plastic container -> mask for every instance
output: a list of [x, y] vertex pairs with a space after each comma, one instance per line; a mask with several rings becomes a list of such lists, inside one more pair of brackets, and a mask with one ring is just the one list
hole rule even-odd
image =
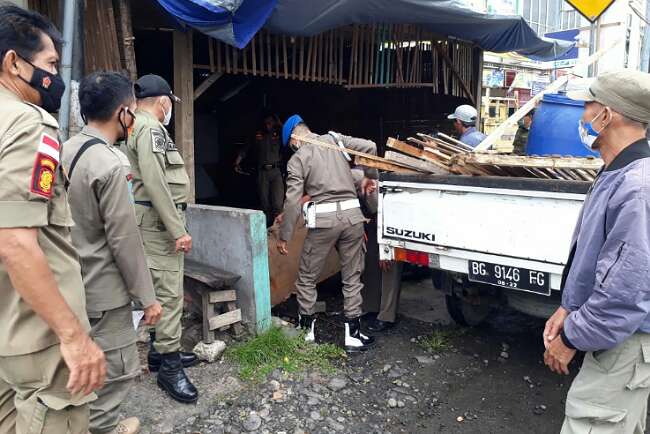
[[563, 93], [545, 94], [541, 103], [536, 109], [527, 144], [527, 154], [543, 156], [553, 155], [586, 157], [591, 156], [598, 156], [598, 154], [587, 149], [582, 143], [579, 136], [578, 125], [584, 109], [584, 103], [567, 98]]

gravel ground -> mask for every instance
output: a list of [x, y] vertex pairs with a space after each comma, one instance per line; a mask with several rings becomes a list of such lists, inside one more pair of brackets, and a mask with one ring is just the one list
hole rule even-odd
[[[158, 389], [153, 374], [144, 374], [138, 381], [124, 407], [125, 416], [138, 415], [143, 425], [142, 433], [194, 433], [209, 434], [234, 433], [312, 434], [359, 433], [558, 433], [562, 424], [564, 399], [572, 378], [552, 374], [542, 363], [543, 346], [540, 339], [543, 322], [505, 309], [496, 313], [481, 328], [460, 330], [446, 316], [443, 297], [430, 291], [431, 309], [443, 310], [436, 325], [403, 316], [396, 328], [378, 337], [377, 345], [371, 351], [349, 357], [331, 375], [312, 371], [289, 376], [277, 371], [262, 383], [247, 383], [238, 379], [236, 368], [224, 360], [187, 369], [202, 395], [196, 405], [175, 404]], [[437, 353], [428, 353], [418, 343], [418, 337], [430, 335], [434, 327], [449, 337], [449, 347]], [[317, 337], [330, 341], [342, 333], [334, 317], [327, 316], [318, 322]], [[411, 289], [420, 290], [428, 286], [428, 280], [406, 283]], [[328, 310], [340, 308], [335, 300], [328, 300]], [[573, 376], [579, 365], [575, 362], [571, 368]]]

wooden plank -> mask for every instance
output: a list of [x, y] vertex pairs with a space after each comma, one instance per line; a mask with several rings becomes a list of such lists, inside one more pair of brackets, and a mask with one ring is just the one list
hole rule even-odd
[[210, 70], [213, 74], [215, 72], [215, 68], [213, 40], [210, 36], [207, 36], [208, 48]]
[[302, 81], [303, 79], [303, 75], [304, 55], [304, 37], [300, 36], [302, 37], [299, 37], [300, 43], [299, 64], [299, 80]]
[[256, 40], [258, 37], [256, 34], [251, 41], [250, 43], [251, 47], [252, 57], [252, 70], [253, 76], [257, 76], [257, 61], [256, 44]]
[[280, 36], [276, 34], [275, 36], [274, 34], [275, 56], [275, 77], [280, 79]]
[[209, 291], [209, 303], [219, 303], [235, 301], [237, 300], [237, 295], [235, 290], [222, 290], [218, 291]]
[[375, 168], [379, 170], [392, 172], [403, 173], [416, 174], [420, 172], [409, 168], [404, 167], [403, 165], [388, 161], [379, 161], [368, 159], [364, 157], [359, 156], [355, 156], [355, 164], [365, 166], [371, 168]]
[[286, 35], [282, 35], [282, 48], [283, 52], [284, 72], [284, 78], [289, 80], [288, 63], [287, 47], [286, 40]]
[[294, 37], [293, 39], [292, 37], [292, 61], [291, 75], [294, 80], [298, 77], [296, 68], [297, 52], [297, 42]]
[[193, 47], [193, 33], [191, 29], [185, 32], [173, 31], [173, 37], [174, 93], [184, 102], [176, 105], [174, 112], [175, 142], [181, 152], [187, 173], [190, 181], [188, 203], [195, 203], [194, 127], [194, 109], [193, 98], [194, 94]]
[[393, 138], [388, 138], [386, 145], [387, 147], [401, 152], [413, 157], [419, 158], [423, 160], [427, 161], [443, 169], [448, 170], [448, 166], [445, 164], [439, 161], [439, 159], [431, 155], [423, 150], [405, 143]]
[[216, 67], [217, 71], [223, 71], [222, 60], [221, 52], [222, 52], [221, 48], [222, 44], [220, 41], [214, 41], [215, 45], [216, 57]]
[[121, 39], [122, 43], [121, 45], [124, 61], [124, 65], [129, 74], [130, 78], [134, 81], [138, 78], [134, 44], [135, 38], [133, 34], [130, 3], [126, 0], [117, 0], [117, 4], [120, 18], [119, 20]]
[[443, 133], [438, 132], [440, 133], [436, 134], [441, 138], [449, 142], [450, 142], [459, 147], [465, 149], [469, 151], [471, 151], [474, 149], [464, 143], [449, 136]]
[[214, 73], [207, 78], [194, 90], [193, 99], [195, 101], [217, 81], [224, 73], [220, 71]]
[[250, 43], [249, 45], [245, 47], [242, 51], [243, 65], [244, 74], [247, 75], [249, 74], [248, 61], [248, 54], [250, 51]]
[[550, 157], [536, 157], [493, 154], [470, 153], [467, 157], [467, 162], [471, 164], [502, 165], [500, 166], [524, 167], [546, 168], [555, 169], [572, 169], [599, 170], [602, 166], [604, 162], [600, 159], [592, 158], [562, 157], [558, 158]]
[[241, 322], [242, 317], [241, 314], [241, 308], [233, 311], [229, 312], [213, 317], [208, 320], [209, 324], [209, 328], [211, 331], [236, 323]]
[[259, 32], [258, 31], [259, 39], [258, 37], [259, 47], [259, 54], [260, 60], [259, 64], [260, 76], [265, 76], [265, 64], [264, 43], [264, 32], [263, 30]]
[[476, 99], [473, 94], [468, 85], [463, 78], [455, 66], [453, 62], [446, 51], [440, 45], [436, 44], [435, 48], [437, 49], [439, 53], [442, 58], [447, 64], [452, 73], [456, 78], [462, 87], [466, 95], [471, 101], [474, 106], [476, 105]]
[[412, 168], [418, 171], [440, 175], [446, 174], [450, 173], [448, 169], [443, 169], [436, 165], [427, 161], [422, 160], [417, 158], [410, 157], [406, 155], [393, 151], [386, 151], [384, 157], [388, 160], [396, 162]]
[[272, 49], [270, 32], [266, 31], [267, 52], [267, 61], [268, 73], [268, 77], [272, 77], [272, 52], [271, 54]]
[[[357, 151], [352, 149], [344, 148], [325, 142], [316, 139], [312, 137], [300, 136], [294, 134], [290, 137], [303, 142], [308, 143], [325, 148], [333, 150], [339, 152], [345, 152], [351, 155], [362, 157], [368, 160], [372, 160], [377, 162], [390, 163], [389, 161], [385, 159], [378, 156]], [[394, 162], [390, 164], [399, 164]]]
[[202, 283], [212, 289], [220, 289], [234, 286], [239, 281], [241, 277], [237, 275], [187, 258], [186, 257], [184, 265], [184, 272], [185, 276]]

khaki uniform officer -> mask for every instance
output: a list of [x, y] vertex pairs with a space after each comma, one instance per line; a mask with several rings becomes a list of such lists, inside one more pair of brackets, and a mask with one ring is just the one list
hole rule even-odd
[[[278, 118], [274, 115], [269, 115], [264, 120], [264, 130], [256, 132], [254, 147], [258, 171], [257, 183], [260, 200], [260, 205], [267, 218], [267, 224], [269, 227], [282, 210], [284, 195], [284, 183], [281, 170], [282, 163], [280, 130], [281, 124]], [[238, 156], [235, 162], [235, 168], [240, 170], [239, 165], [250, 149], [245, 149]]]
[[[0, 62], [0, 220], [0, 433], [86, 434], [88, 427], [88, 402], [95, 398], [92, 390], [100, 388], [105, 377], [104, 355], [86, 333], [90, 329], [86, 315], [83, 284], [77, 255], [72, 244], [70, 229], [73, 223], [65, 189], [66, 176], [60, 164], [61, 149], [57, 136], [58, 125], [54, 118], [38, 105], [57, 111], [64, 86], [56, 71], [57, 53], [53, 43], [57, 33], [47, 19], [35, 13], [4, 4], [0, 8], [0, 33], [15, 45], [4, 52]], [[33, 40], [40, 40], [42, 45], [35, 47]]]
[[66, 142], [63, 163], [70, 177], [70, 200], [75, 226], [72, 231], [73, 241], [81, 259], [87, 302], [87, 310], [92, 328], [91, 335], [105, 352], [108, 368], [108, 376], [105, 386], [97, 392], [98, 399], [90, 405], [90, 431], [94, 434], [114, 433], [134, 434], [139, 431], [139, 420], [133, 417], [120, 421], [120, 408], [140, 370], [140, 366], [132, 315], [132, 302], [145, 308], [145, 321], [152, 325], [160, 316], [161, 308], [156, 299], [129, 191], [128, 180], [129, 173], [124, 170], [121, 151], [113, 146], [114, 141], [126, 138], [127, 128], [133, 124], [136, 101], [133, 92], [133, 84], [129, 79], [116, 72], [98, 72], [85, 77], [80, 84], [79, 97], [82, 112], [87, 124], [81, 132]]
[[287, 190], [278, 248], [281, 254], [287, 254], [287, 242], [291, 237], [300, 213], [299, 202], [304, 193], [314, 202], [315, 224], [309, 230], [303, 248], [296, 285], [299, 307], [300, 327], [308, 330], [307, 339], [314, 340], [314, 306], [317, 299], [316, 282], [326, 258], [332, 248], [336, 248], [340, 255], [344, 297], [345, 323], [345, 346], [348, 351], [364, 350], [374, 341], [360, 332], [360, 317], [362, 313], [361, 276], [364, 258], [363, 250], [364, 218], [360, 206], [349, 163], [344, 153], [291, 139], [292, 133], [301, 136], [308, 136], [320, 141], [372, 154], [376, 154], [376, 145], [371, 141], [344, 136], [333, 133], [321, 136], [313, 135], [297, 114], [288, 119], [283, 128], [283, 142], [289, 144], [295, 151], [288, 164]]
[[136, 217], [143, 240], [148, 263], [157, 297], [163, 308], [162, 318], [156, 325], [154, 342], [150, 350], [149, 359], [150, 371], [159, 370], [157, 383], [175, 399], [181, 402], [195, 402], [198, 398], [198, 393], [186, 375], [183, 368], [197, 363], [196, 356], [190, 353], [181, 353], [181, 320], [183, 309], [183, 286], [184, 252], [190, 251], [192, 241], [185, 227], [185, 212], [189, 193], [189, 179], [180, 153], [164, 126], [171, 118], [172, 100], [177, 101], [165, 79], [154, 75], [147, 75], [140, 78], [134, 86], [138, 105], [135, 124], [124, 148], [132, 166], [133, 182], [133, 193], [136, 205]]

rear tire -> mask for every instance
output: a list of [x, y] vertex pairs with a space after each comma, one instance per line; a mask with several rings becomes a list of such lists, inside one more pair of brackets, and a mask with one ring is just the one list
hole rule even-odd
[[484, 322], [492, 310], [490, 304], [482, 304], [476, 305], [468, 303], [456, 295], [446, 295], [446, 305], [448, 313], [455, 322], [461, 326], [474, 327], [478, 326]]

